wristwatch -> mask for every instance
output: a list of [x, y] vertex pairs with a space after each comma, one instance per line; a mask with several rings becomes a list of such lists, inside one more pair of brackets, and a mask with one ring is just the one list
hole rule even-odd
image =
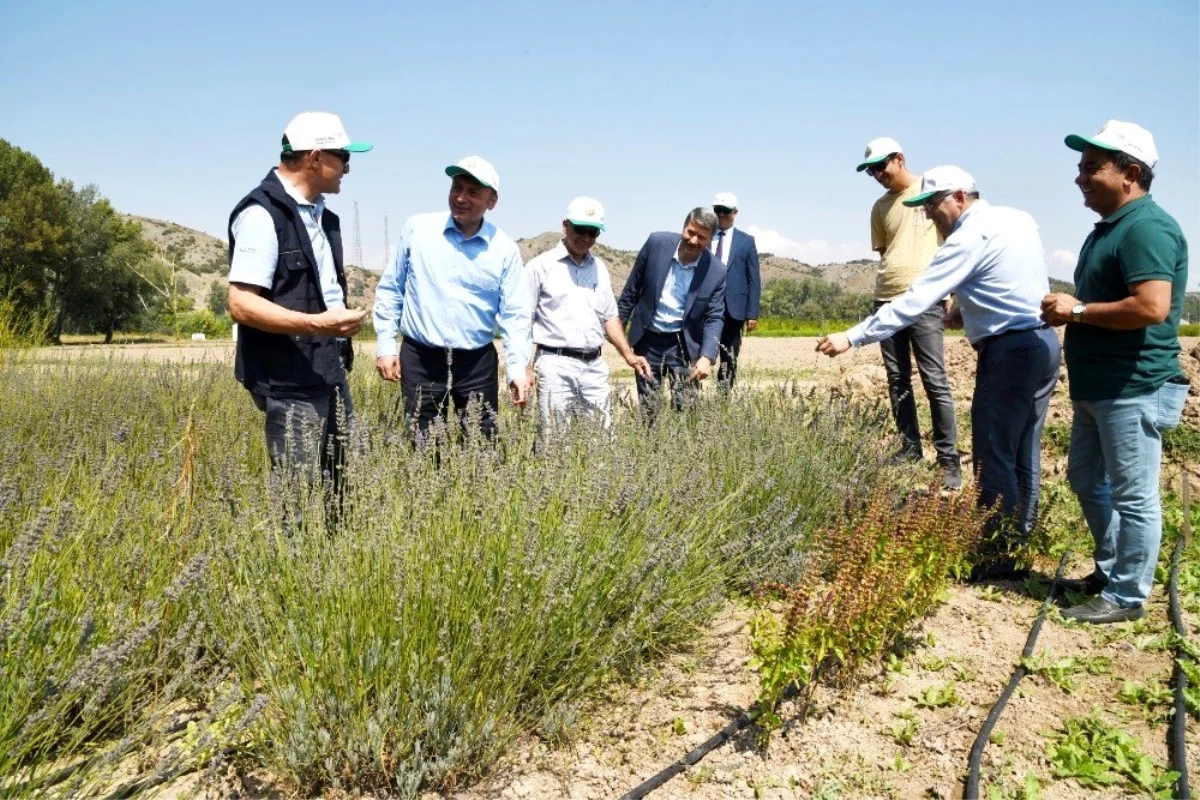
[[1080, 323], [1087, 306], [1083, 303], [1077, 303], [1071, 310], [1071, 317], [1073, 322]]

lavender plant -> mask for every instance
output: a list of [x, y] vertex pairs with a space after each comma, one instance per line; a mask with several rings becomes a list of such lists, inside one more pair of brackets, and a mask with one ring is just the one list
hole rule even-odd
[[[709, 398], [690, 414], [665, 414], [651, 430], [625, 409], [610, 434], [583, 423], [536, 449], [531, 417], [505, 408], [496, 443], [443, 428], [431, 445], [414, 449], [403, 436], [394, 389], [356, 373], [357, 426], [352, 435], [344, 503], [333, 531], [321, 487], [269, 474], [258, 413], [222, 364], [151, 366], [104, 361], [51, 364], [10, 358], [0, 368], [0, 461], [0, 724], [0, 776], [0, 794], [70, 792], [120, 761], [125, 774], [169, 775], [219, 759], [265, 768], [283, 790], [304, 795], [357, 791], [409, 797], [424, 789], [451, 791], [481, 773], [515, 735], [532, 730], [562, 731], [562, 714], [598, 687], [691, 638], [727, 597], [764, 581], [797, 581], [807, 574], [816, 535], [865, 502], [879, 485], [879, 416], [841, 401], [815, 400], [785, 388]], [[237, 686], [237, 707], [213, 705]]]

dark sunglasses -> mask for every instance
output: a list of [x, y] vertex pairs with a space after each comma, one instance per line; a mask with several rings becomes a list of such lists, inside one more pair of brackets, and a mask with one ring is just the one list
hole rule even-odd
[[891, 154], [881, 161], [875, 164], [868, 166], [865, 171], [872, 177], [886, 170], [893, 157]]
[[601, 232], [598, 227], [577, 225], [572, 222], [571, 227], [574, 233], [577, 235], [593, 238], [598, 238]]
[[337, 157], [344, 164], [348, 164], [350, 160], [351, 155], [349, 151], [337, 149], [330, 149], [326, 150], [322, 150], [321, 152]]
[[727, 216], [733, 214], [735, 210], [727, 207], [718, 206], [714, 208], [715, 213], [719, 216]]

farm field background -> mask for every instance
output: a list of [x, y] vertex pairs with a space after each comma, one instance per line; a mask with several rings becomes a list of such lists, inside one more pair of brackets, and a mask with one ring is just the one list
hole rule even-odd
[[[498, 452], [469, 443], [435, 465], [400, 442], [395, 393], [371, 375], [370, 345], [361, 346], [354, 395], [364, 421], [343, 533], [284, 535], [279, 523], [300, 503], [308, 519], [322, 519], [320, 500], [267, 487], [259, 417], [231, 375], [227, 345], [67, 346], [4, 356], [5, 471], [0, 483], [0, 533], [6, 582], [0, 643], [8, 664], [25, 664], [5, 674], [3, 794], [20, 794], [24, 780], [84, 762], [77, 779], [107, 790], [165, 779], [150, 795], [455, 791], [470, 797], [615, 796], [667, 765], [754, 702], [759, 679], [750, 668], [754, 584], [801, 577], [812, 538], [872, 494], [922, 490], [933, 473], [881, 469], [890, 441], [877, 347], [833, 361], [816, 355], [812, 339], [750, 338], [744, 354], [748, 391], [651, 430], [621, 423], [613, 441], [576, 440], [559, 454], [531, 456], [531, 422], [511, 413]], [[905, 633], [901, 648], [850, 686], [820, 688], [805, 718], [785, 702], [782, 728], [763, 749], [750, 731], [662, 790], [699, 796], [951, 796], [960, 791], [970, 741], [1013, 666], [1038, 603], [1022, 585], [950, 586], [940, 607]], [[1050, 796], [1094, 796], [1094, 790], [1055, 776], [1045, 748], [1057, 724], [1093, 712], [1136, 737], [1159, 768], [1166, 761], [1161, 710], [1118, 700], [1127, 683], [1156, 687], [1170, 672], [1161, 586], [1146, 621], [1102, 632], [1048, 625], [1040, 649], [1074, 681], [1071, 689], [1034, 677], [1011, 706], [986, 762], [986, 784], [1013, 797], [1031, 774]], [[1061, 549], [1076, 545], [1075, 573], [1085, 569], [1087, 546], [1062, 476], [1068, 404], [1060, 387], [1045, 438], [1047, 528], [1039, 568], [1051, 574]], [[1197, 489], [1198, 400], [1193, 396], [1163, 479], [1172, 488], [1188, 473]], [[949, 339], [948, 359], [963, 422], [974, 354], [963, 339]], [[1193, 586], [1187, 622], [1196, 637], [1198, 587]], [[618, 394], [629, 397], [629, 376], [614, 367]], [[1197, 360], [1183, 356], [1195, 386]]]

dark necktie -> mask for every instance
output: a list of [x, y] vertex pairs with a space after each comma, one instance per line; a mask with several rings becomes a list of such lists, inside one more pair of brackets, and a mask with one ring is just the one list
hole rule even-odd
[[723, 239], [725, 232], [724, 230], [719, 230], [717, 234], [718, 240], [716, 254], [717, 259], [723, 262], [724, 261], [723, 254]]

